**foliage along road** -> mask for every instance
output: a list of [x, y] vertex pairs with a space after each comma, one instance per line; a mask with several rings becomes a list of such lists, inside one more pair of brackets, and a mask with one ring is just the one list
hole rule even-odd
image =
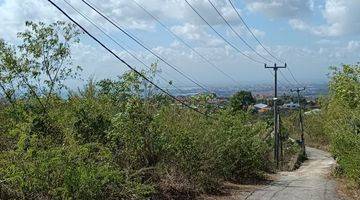
[[244, 199], [253, 200], [338, 200], [340, 199], [336, 191], [336, 184], [334, 180], [329, 179], [329, 175], [336, 162], [330, 155], [329, 153], [316, 149], [307, 147], [307, 153], [309, 159], [303, 163], [301, 167], [297, 170], [292, 172], [281, 172], [279, 175], [279, 179], [271, 184], [253, 192]]

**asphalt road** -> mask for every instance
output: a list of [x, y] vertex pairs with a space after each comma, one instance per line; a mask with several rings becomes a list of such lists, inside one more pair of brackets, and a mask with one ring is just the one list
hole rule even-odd
[[307, 153], [309, 159], [303, 163], [301, 167], [297, 170], [292, 172], [280, 172], [278, 180], [269, 185], [259, 189], [247, 195], [244, 199], [251, 200], [338, 200], [340, 199], [336, 192], [336, 185], [335, 181], [328, 178], [328, 176], [332, 168], [335, 164], [335, 160], [331, 157], [329, 153], [316, 149], [307, 147]]

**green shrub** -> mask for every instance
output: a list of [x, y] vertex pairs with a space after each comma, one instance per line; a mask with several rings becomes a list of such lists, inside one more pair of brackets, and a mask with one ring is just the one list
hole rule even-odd
[[157, 133], [160, 135], [158, 144], [162, 144], [161, 148], [165, 154], [161, 156], [164, 163], [172, 163], [188, 180], [196, 188], [202, 191], [211, 191], [216, 190], [221, 180], [242, 179], [249, 177], [253, 178], [258, 176], [266, 170], [268, 152], [269, 148], [266, 143], [261, 137], [265, 132], [264, 124], [246, 125], [246, 120], [240, 116], [233, 116], [227, 113], [222, 115], [219, 121], [208, 120], [195, 113], [187, 112], [180, 112], [175, 108], [166, 108], [156, 116], [155, 122]]
[[89, 144], [81, 146], [52, 148], [51, 150], [35, 150], [31, 149], [25, 153], [13, 152], [1, 153], [1, 167], [0, 174], [3, 179], [1, 184], [2, 198], [9, 197], [27, 199], [112, 199], [142, 199], [154, 192], [153, 187], [149, 184], [142, 183], [139, 176], [132, 176], [130, 172], [120, 170], [116, 165], [112, 164], [111, 153], [105, 148], [97, 144]]
[[330, 83], [330, 94], [329, 101], [325, 108], [326, 114], [326, 118], [325, 131], [329, 134], [331, 141], [331, 150], [340, 165], [345, 176], [355, 183], [360, 186], [360, 128], [360, 66], [356, 65], [354, 66], [344, 65], [341, 69], [335, 68]]
[[[1, 96], [7, 98], [0, 105], [0, 199], [148, 199], [169, 191], [192, 193], [217, 190], [223, 180], [242, 180], [260, 177], [268, 168], [269, 162], [267, 158], [270, 147], [265, 139], [266, 125], [261, 122], [252, 122], [250, 117], [244, 111], [254, 100], [249, 92], [238, 93], [232, 100], [233, 112], [223, 111], [207, 103], [214, 95], [199, 95], [189, 100], [202, 111], [212, 115], [215, 119], [205, 117], [186, 108], [176, 105], [174, 101], [163, 96], [160, 92], [137, 73], [130, 71], [120, 76], [115, 80], [103, 80], [95, 84], [91, 79], [84, 89], [70, 93], [68, 98], [62, 98], [66, 88], [65, 83], [68, 79], [78, 77], [79, 67], [72, 64], [71, 53], [71, 46], [79, 41], [79, 32], [74, 25], [61, 22], [50, 24], [27, 22], [25, 32], [18, 34], [20, 41], [19, 47], [12, 46], [0, 39], [0, 82], [4, 87], [0, 89]], [[140, 71], [150, 80], [157, 82], [155, 74], [159, 72], [156, 62], [148, 71]]]

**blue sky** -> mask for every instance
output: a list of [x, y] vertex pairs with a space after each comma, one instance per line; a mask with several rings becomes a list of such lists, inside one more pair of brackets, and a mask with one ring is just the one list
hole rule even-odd
[[[323, 82], [327, 80], [328, 66], [333, 65], [339, 65], [343, 63], [355, 63], [359, 61], [360, 39], [360, 0], [232, 0], [243, 17], [256, 35], [272, 53], [285, 60], [297, 79], [301, 82]], [[265, 70], [262, 64], [255, 63], [241, 55], [214, 34], [187, 5], [184, 0], [136, 0], [157, 17], [180, 37], [190, 44], [198, 51], [225, 72], [241, 83], [271, 82], [272, 78], [269, 72]], [[91, 0], [91, 2], [116, 21], [120, 25], [133, 33], [148, 45], [154, 51], [184, 72], [200, 82], [210, 86], [234, 86], [234, 82], [211, 67], [189, 49], [166, 32], [150, 17], [134, 4], [133, 0]], [[66, 19], [45, 0], [0, 0], [0, 9], [1, 25], [0, 37], [12, 43], [16, 43], [16, 33], [23, 30], [25, 20], [52, 22]], [[110, 78], [120, 75], [128, 69], [120, 63], [87, 37], [83, 36], [80, 44], [73, 48], [73, 60], [84, 68], [83, 76], [97, 79]], [[132, 48], [137, 56], [149, 64], [157, 59], [137, 45], [88, 8], [79, 0], [68, 0], [78, 9], [104, 28], [120, 42]], [[220, 33], [250, 56], [256, 58], [256, 54], [239, 41], [216, 13], [207, 0], [188, 0]], [[271, 58], [248, 33], [227, 0], [211, 0], [220, 11], [231, 23], [245, 40], [262, 55]], [[77, 14], [61, 0], [53, 0], [68, 12], [76, 19], [115, 50], [120, 56], [139, 69], [143, 67], [105, 37]], [[163, 76], [179, 85], [190, 85], [192, 84], [160, 61], [159, 66], [163, 72]], [[289, 73], [286, 69], [283, 73], [292, 81]], [[280, 76], [281, 82], [286, 83]]]

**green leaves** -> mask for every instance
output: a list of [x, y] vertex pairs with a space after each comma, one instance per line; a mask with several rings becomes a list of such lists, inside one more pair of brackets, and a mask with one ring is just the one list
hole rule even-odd
[[[0, 40], [0, 92], [2, 92], [10, 103], [14, 103], [15, 99], [19, 99], [16, 95], [22, 96], [25, 99], [23, 94], [29, 95], [30, 99], [36, 99], [45, 111], [47, 104], [52, 95], [65, 87], [64, 82], [66, 79], [76, 77], [79, 69], [72, 66], [71, 55], [71, 46], [79, 41], [79, 36], [80, 32], [76, 29], [74, 25], [63, 22], [58, 22], [51, 24], [29, 22], [25, 22], [27, 29], [23, 32], [18, 33], [18, 38], [22, 41], [16, 48]], [[15, 94], [16, 90], [22, 91]]]
[[330, 137], [331, 150], [340, 165], [345, 176], [350, 180], [357, 185], [360, 185], [360, 172], [359, 168], [360, 164], [360, 119], [360, 65], [344, 65], [340, 68], [332, 67], [333, 71], [329, 85], [330, 93], [328, 101], [324, 108], [325, 131]]
[[[80, 33], [73, 24], [58, 22], [51, 24], [26, 22], [27, 30], [17, 35], [22, 40], [17, 48], [0, 40], [0, 90], [9, 101], [0, 104], [0, 141], [2, 145], [0, 150], [0, 198], [11, 199], [148, 199], [158, 192], [184, 190], [192, 192], [216, 190], [223, 179], [241, 179], [247, 177], [256, 177], [266, 170], [266, 156], [269, 146], [261, 138], [266, 130], [265, 123], [251, 123], [248, 113], [222, 111], [208, 103], [215, 98], [215, 94], [195, 96], [192, 100], [199, 108], [218, 116], [218, 120], [211, 121], [186, 108], [174, 104], [172, 100], [160, 94], [156, 87], [150, 84], [137, 73], [130, 71], [113, 80], [108, 79], [97, 82], [90, 80], [84, 89], [66, 99], [60, 98], [59, 91], [65, 87], [64, 81], [70, 78], [77, 77], [80, 67], [73, 66], [71, 58], [71, 47], [79, 41]], [[255, 101], [249, 92], [240, 92], [234, 98], [234, 108], [241, 110]], [[149, 80], [156, 82], [156, 74], [160, 72], [155, 61], [147, 71], [141, 71]]]
[[245, 91], [241, 91], [236, 93], [230, 98], [230, 105], [231, 109], [235, 112], [243, 110], [244, 111], [246, 111], [249, 105], [256, 103], [255, 102], [255, 100], [251, 93], [252, 92]]
[[356, 65], [352, 66], [348, 65], [343, 65], [342, 69], [334, 68], [329, 87], [330, 87], [330, 95], [332, 95], [334, 99], [335, 99], [339, 100], [342, 105], [350, 108], [353, 109], [359, 106], [360, 98], [360, 66]]
[[[129, 172], [121, 171], [111, 164], [111, 158], [107, 152], [108, 150], [102, 146], [97, 144], [87, 144], [89, 145], [62, 147], [46, 150], [39, 150], [30, 156], [26, 153], [16, 153], [0, 154], [1, 167], [0, 174], [6, 185], [10, 186], [6, 194], [15, 195], [11, 198], [17, 198], [35, 199], [40, 196], [53, 199], [102, 199], [106, 198], [115, 199], [143, 199], [154, 191], [150, 185], [143, 185], [140, 180], [134, 177], [130, 178]], [[3, 193], [0, 195], [7, 195]]]

